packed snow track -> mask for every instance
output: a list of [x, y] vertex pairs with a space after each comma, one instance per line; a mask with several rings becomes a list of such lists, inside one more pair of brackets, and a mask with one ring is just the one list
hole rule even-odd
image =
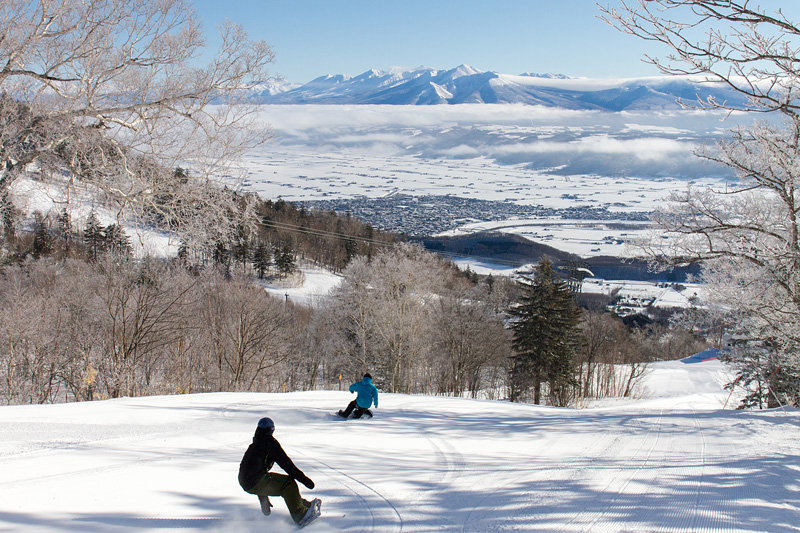
[[317, 484], [313, 491], [300, 487], [305, 498], [321, 497], [323, 515], [305, 531], [395, 532], [616, 531], [800, 531], [800, 418], [794, 409], [750, 412], [722, 408], [729, 393], [721, 388], [723, 367], [717, 362], [677, 362], [654, 364], [642, 399], [577, 410], [464, 399], [383, 394], [374, 419], [343, 421], [331, 414], [352, 399], [347, 392], [327, 391], [283, 394], [227, 393], [127, 399], [61, 405], [0, 407], [0, 532], [87, 532], [180, 531], [279, 532], [296, 530], [281, 499], [275, 498], [272, 516], [262, 516], [256, 498], [242, 491], [236, 481], [238, 464], [260, 416], [271, 416], [277, 425], [276, 436], [295, 463]]

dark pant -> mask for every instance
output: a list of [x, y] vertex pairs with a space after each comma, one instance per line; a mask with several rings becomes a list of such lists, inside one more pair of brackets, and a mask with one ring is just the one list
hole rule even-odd
[[246, 492], [261, 496], [282, 496], [294, 521], [297, 522], [302, 519], [310, 506], [311, 503], [301, 497], [296, 481], [288, 475], [269, 472], [253, 487]]
[[363, 408], [357, 405], [356, 400], [354, 400], [349, 403], [347, 407], [344, 411], [340, 411], [341, 416], [345, 418], [349, 417], [352, 412], [354, 418], [361, 418], [366, 413], [369, 417], [373, 416], [371, 411], [367, 408]]

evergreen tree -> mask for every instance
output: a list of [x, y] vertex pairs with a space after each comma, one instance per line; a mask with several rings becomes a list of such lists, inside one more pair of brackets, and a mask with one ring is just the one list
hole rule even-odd
[[83, 238], [90, 261], [95, 261], [100, 253], [103, 251], [104, 241], [104, 237], [103, 232], [95, 211], [92, 209], [87, 219], [83, 234]]
[[279, 272], [283, 277], [294, 271], [295, 267], [294, 258], [294, 254], [291, 245], [285, 242], [276, 247], [274, 255], [275, 264]]
[[177, 256], [178, 261], [184, 266], [188, 266], [189, 258], [189, 251], [188, 246], [185, 241], [181, 241], [181, 243], [178, 249]]
[[358, 245], [356, 241], [352, 239], [346, 239], [344, 244], [345, 258], [345, 266], [347, 266], [358, 253]]
[[43, 256], [49, 255], [52, 250], [51, 243], [51, 239], [49, 233], [47, 220], [40, 212], [36, 211], [34, 214], [33, 242], [31, 252], [34, 258], [38, 259]]
[[520, 304], [509, 311], [513, 319], [511, 327], [514, 333], [512, 345], [517, 353], [513, 359], [511, 400], [516, 401], [532, 387], [535, 404], [539, 404], [541, 400], [541, 385], [548, 382], [551, 400], [557, 405], [568, 404], [570, 390], [574, 382], [574, 356], [579, 340], [578, 325], [581, 311], [576, 305], [569, 289], [564, 281], [557, 277], [549, 260], [543, 259], [537, 266], [534, 280], [530, 283], [520, 283], [524, 295]]
[[0, 191], [0, 224], [2, 224], [3, 234], [6, 239], [11, 239], [15, 234], [15, 223], [16, 215], [15, 210], [9, 196], [8, 191]]
[[763, 409], [776, 408], [785, 404], [798, 406], [798, 384], [796, 370], [786, 366], [780, 362], [786, 360], [785, 356], [781, 356], [778, 344], [772, 339], [753, 339], [746, 341], [740, 341], [727, 353], [723, 352], [719, 359], [735, 368], [735, 379], [728, 384], [726, 388], [742, 387], [747, 393], [740, 403], [739, 408], [754, 408]]
[[233, 237], [230, 249], [232, 259], [241, 264], [244, 269], [250, 256], [250, 246], [248, 234], [245, 228], [241, 225], [236, 228], [236, 233]]
[[253, 253], [253, 257], [252, 262], [259, 279], [263, 279], [270, 264], [270, 254], [265, 243], [261, 240], [259, 240]]
[[117, 255], [122, 255], [126, 256], [130, 255], [131, 249], [130, 241], [123, 231], [121, 227], [117, 224], [112, 223], [104, 229], [103, 234], [104, 249], [108, 250]]
[[215, 245], [213, 252], [213, 257], [214, 263], [222, 267], [223, 267], [226, 276], [230, 275], [230, 268], [231, 256], [230, 251], [222, 240], [218, 240]]
[[69, 251], [70, 244], [72, 237], [72, 225], [71, 216], [65, 207], [56, 219], [56, 230], [58, 239], [63, 243], [65, 250]]

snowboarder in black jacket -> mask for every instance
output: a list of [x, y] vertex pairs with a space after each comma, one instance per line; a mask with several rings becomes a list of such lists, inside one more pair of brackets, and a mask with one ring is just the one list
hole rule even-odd
[[[274, 422], [269, 418], [261, 418], [258, 423], [252, 442], [245, 453], [240, 464], [238, 478], [240, 486], [248, 493], [257, 495], [261, 504], [261, 510], [266, 515], [270, 515], [271, 505], [268, 496], [282, 496], [295, 523], [303, 525], [319, 515], [320, 499], [315, 499], [310, 502], [301, 497], [296, 480], [310, 489], [314, 488], [314, 482], [309, 478], [292, 462], [273, 435], [275, 427]], [[269, 471], [276, 462], [285, 471], [286, 475]]]

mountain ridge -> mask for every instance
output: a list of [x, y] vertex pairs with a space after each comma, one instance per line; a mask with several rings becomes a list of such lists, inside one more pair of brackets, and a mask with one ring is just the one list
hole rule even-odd
[[664, 110], [681, 108], [679, 101], [690, 102], [711, 97], [734, 104], [745, 103], [740, 95], [723, 86], [688, 77], [656, 77], [621, 79], [602, 79], [574, 78], [559, 74], [531, 74], [510, 75], [491, 71], [481, 71], [463, 63], [454, 69], [444, 70], [422, 67], [402, 71], [396, 70], [385, 71], [371, 69], [357, 76], [338, 74], [320, 76], [305, 84], [266, 84], [252, 88], [249, 97], [252, 102], [262, 104], [388, 105], [516, 104], [535, 105], [580, 110], [620, 111], [631, 110]]

